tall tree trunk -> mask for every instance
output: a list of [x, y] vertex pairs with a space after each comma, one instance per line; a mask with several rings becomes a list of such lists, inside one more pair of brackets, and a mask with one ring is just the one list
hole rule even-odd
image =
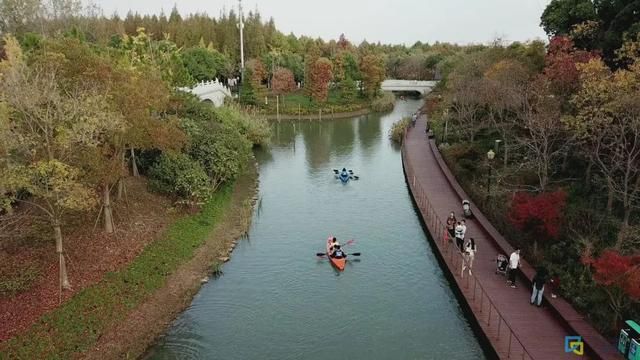
[[616, 249], [621, 249], [623, 243], [627, 235], [627, 230], [629, 227], [629, 222], [631, 210], [631, 207], [625, 204], [624, 209], [624, 215], [622, 223], [620, 228], [615, 246]]
[[628, 203], [624, 205], [624, 212], [623, 223], [623, 227], [628, 227], [629, 225], [630, 217], [632, 209], [630, 205]]
[[60, 286], [64, 289], [70, 289], [71, 287], [68, 277], [67, 273], [65, 260], [63, 250], [63, 241], [62, 237], [60, 224], [59, 220], [54, 220], [54, 233], [56, 244], [56, 252], [58, 253], [59, 261], [59, 276]]
[[[508, 148], [506, 140], [504, 140], [503, 153], [504, 151], [503, 163], [503, 167], [506, 169], [508, 165]], [[506, 135], [502, 138], [506, 139]]]
[[607, 181], [608, 194], [607, 205], [606, 210], [608, 215], [612, 214], [614, 198], [614, 191], [612, 182], [610, 178], [608, 178]]
[[[116, 201], [121, 201], [124, 191], [124, 185], [123, 176], [122, 176], [118, 179], [117, 188], [118, 186]], [[122, 174], [125, 174], [126, 168], [125, 152], [123, 151], [121, 155], [121, 160]]]
[[589, 156], [589, 160], [587, 169], [586, 170], [585, 183], [585, 187], [589, 190], [591, 186], [592, 170], [594, 164], [593, 157], [591, 156]]
[[105, 183], [103, 190], [103, 196], [104, 218], [104, 229], [106, 233], [113, 233], [114, 229], [112, 210], [110, 199], [110, 192], [109, 185]]
[[121, 201], [124, 193], [124, 186], [125, 186], [123, 177], [121, 177], [118, 179], [117, 190], [116, 201]]
[[130, 151], [132, 166], [132, 173], [134, 177], [139, 177], [139, 173], [136, 160], [135, 151], [133, 147], [132, 148], [131, 146]]
[[563, 159], [561, 167], [561, 171], [564, 172], [565, 172], [568, 165], [569, 152], [567, 150], [563, 155]]

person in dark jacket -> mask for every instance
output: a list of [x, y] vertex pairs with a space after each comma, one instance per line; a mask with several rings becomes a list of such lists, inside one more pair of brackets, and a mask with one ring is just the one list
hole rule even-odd
[[447, 230], [448, 230], [450, 238], [454, 238], [455, 234], [455, 228], [457, 221], [457, 220], [453, 211], [452, 211], [446, 221]]
[[546, 269], [542, 267], [538, 269], [536, 274], [533, 279], [532, 284], [532, 294], [530, 302], [531, 305], [536, 305], [539, 307], [541, 306], [545, 283], [547, 282], [548, 276]]

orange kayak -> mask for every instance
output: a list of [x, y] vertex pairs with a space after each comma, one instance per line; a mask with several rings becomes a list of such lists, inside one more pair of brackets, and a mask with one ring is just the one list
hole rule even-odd
[[327, 241], [326, 250], [326, 254], [329, 260], [337, 269], [341, 271], [344, 270], [346, 263], [346, 258], [342, 258], [338, 259], [339, 258], [334, 258], [330, 256], [329, 247], [330, 241], [334, 237], [330, 236]]

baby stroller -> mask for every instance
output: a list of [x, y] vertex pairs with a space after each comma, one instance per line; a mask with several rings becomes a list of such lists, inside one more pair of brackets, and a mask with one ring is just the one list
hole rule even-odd
[[495, 273], [498, 274], [502, 274], [505, 276], [507, 275], [508, 261], [507, 257], [503, 254], [499, 254], [496, 259], [496, 269]]

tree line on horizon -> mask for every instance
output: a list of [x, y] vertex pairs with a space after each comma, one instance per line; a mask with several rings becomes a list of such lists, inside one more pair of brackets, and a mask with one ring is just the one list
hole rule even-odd
[[[4, 33], [12, 33], [21, 41], [28, 34], [52, 35], [72, 32], [92, 43], [104, 44], [121, 42], [123, 35], [136, 36], [141, 28], [154, 41], [170, 40], [180, 49], [186, 51], [192, 48], [205, 48], [216, 51], [227, 63], [217, 68], [217, 77], [225, 78], [239, 76], [240, 53], [238, 23], [239, 19], [235, 10], [222, 11], [217, 18], [203, 13], [190, 14], [183, 17], [175, 6], [167, 16], [164, 12], [152, 15], [129, 12], [122, 18], [117, 13], [106, 17], [96, 5], [84, 7], [79, 0], [5, 0], [0, 6], [0, 30]], [[327, 41], [302, 35], [285, 34], [277, 30], [274, 19], [263, 20], [258, 9], [247, 12], [244, 18], [245, 60], [256, 59], [264, 63], [269, 78], [277, 67], [283, 67], [293, 71], [295, 82], [303, 82], [305, 74], [305, 57], [311, 49], [321, 57], [333, 60], [345, 49], [345, 35]], [[454, 44], [441, 43], [427, 44], [418, 41], [412, 46], [370, 43], [365, 40], [357, 45], [349, 45], [349, 50], [358, 54], [373, 53], [383, 57], [386, 77], [406, 79], [429, 80], [439, 76], [439, 67], [443, 65], [443, 60], [464, 48]]]

